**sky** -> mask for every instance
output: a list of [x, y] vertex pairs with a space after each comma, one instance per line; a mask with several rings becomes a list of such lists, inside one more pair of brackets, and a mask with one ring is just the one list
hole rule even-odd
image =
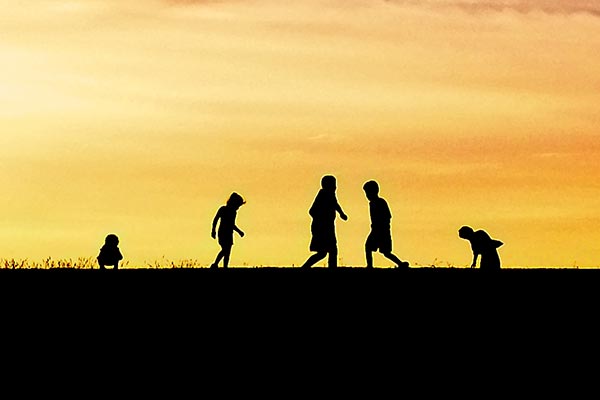
[[[248, 201], [238, 212], [237, 223], [247, 236], [234, 239], [232, 266], [299, 266], [310, 256], [310, 219], [308, 212], [324, 174], [338, 177], [337, 199], [350, 219], [336, 222], [341, 265], [364, 266], [364, 243], [369, 231], [368, 204], [361, 187], [368, 180], [377, 180], [391, 209], [394, 253], [414, 265], [468, 266], [471, 262], [470, 246], [456, 234], [463, 224], [482, 229], [505, 244], [498, 250], [504, 266], [600, 267], [600, 6], [597, 1], [567, 0], [306, 0], [290, 2], [271, 0], [174, 1], [157, 0], [0, 0], [0, 188], [0, 258], [30, 259], [96, 257], [107, 233], [117, 233], [126, 262], [140, 267], [160, 259], [193, 260], [209, 266], [220, 248], [210, 236], [212, 218], [234, 190]], [[377, 254], [375, 266], [394, 265]]]

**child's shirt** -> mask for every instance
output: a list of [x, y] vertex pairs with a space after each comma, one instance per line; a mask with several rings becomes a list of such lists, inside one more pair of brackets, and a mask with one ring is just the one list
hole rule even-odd
[[321, 189], [318, 193], [309, 211], [309, 213], [315, 222], [325, 224], [334, 222], [336, 217], [336, 211], [341, 210], [336, 197], [335, 192], [332, 192]]
[[486, 254], [495, 253], [498, 247], [502, 246], [502, 242], [491, 238], [488, 233], [482, 230], [478, 230], [474, 232], [473, 236], [470, 241], [473, 253], [476, 254]]
[[106, 261], [119, 261], [123, 259], [123, 257], [118, 247], [116, 246], [111, 246], [103, 245], [100, 251], [98, 258], [99, 259]]
[[391, 212], [387, 203], [383, 198], [379, 197], [375, 199], [370, 201], [369, 204], [371, 222], [371, 226], [372, 230], [389, 230], [391, 225]]
[[220, 218], [220, 221], [218, 230], [219, 234], [228, 234], [233, 232], [236, 218], [237, 214], [237, 210], [231, 207], [225, 206], [220, 207], [217, 213], [217, 218]]

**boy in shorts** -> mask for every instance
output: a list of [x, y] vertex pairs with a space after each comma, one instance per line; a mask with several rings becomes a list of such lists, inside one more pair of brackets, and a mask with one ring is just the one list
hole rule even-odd
[[405, 261], [401, 261], [397, 256], [392, 253], [391, 219], [392, 215], [388, 205], [385, 199], [379, 197], [379, 186], [376, 181], [372, 180], [364, 184], [363, 189], [369, 202], [369, 206], [371, 223], [371, 230], [366, 241], [365, 249], [367, 268], [373, 268], [373, 252], [378, 251], [387, 258], [395, 263], [398, 268], [409, 268], [409, 263]]

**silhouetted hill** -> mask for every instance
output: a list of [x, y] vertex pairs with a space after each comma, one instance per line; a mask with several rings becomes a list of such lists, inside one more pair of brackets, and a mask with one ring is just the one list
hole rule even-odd
[[486, 302], [512, 302], [538, 296], [546, 301], [569, 301], [595, 293], [600, 279], [600, 269], [506, 269], [488, 272], [477, 269], [457, 268], [413, 268], [406, 270], [386, 268], [374, 269], [340, 267], [336, 269], [316, 268], [305, 270], [294, 268], [262, 267], [258, 268], [234, 268], [213, 270], [206, 268], [142, 269], [99, 270], [69, 269], [0, 269], [0, 292], [16, 294], [20, 297], [54, 299], [64, 296], [73, 296], [73, 301], [86, 298], [125, 299], [129, 298], [192, 301], [203, 299], [219, 298], [221, 302], [229, 301], [244, 304], [260, 301], [280, 301], [305, 302], [333, 299], [342, 304], [362, 301], [366, 304], [378, 302], [382, 305], [437, 301], [441, 304], [457, 302], [477, 306]]
[[353, 338], [353, 346], [363, 339], [371, 342], [359, 344], [364, 350], [381, 340], [394, 343], [401, 348], [411, 345], [407, 338], [429, 338], [439, 347], [452, 344], [452, 337], [461, 336], [462, 341], [497, 340], [531, 340], [534, 331], [537, 339], [567, 328], [571, 333], [593, 329], [600, 270], [552, 269], [509, 269], [487, 272], [476, 269], [452, 268], [379, 269], [367, 270], [363, 268], [311, 269], [261, 267], [220, 269], [126, 269], [115, 271], [64, 269], [36, 270], [0, 270], [0, 298], [6, 327], [22, 327], [33, 323], [32, 333], [56, 329], [69, 335], [90, 335], [95, 340], [112, 335], [110, 340], [125, 340], [121, 332], [131, 331], [157, 342], [165, 331], [171, 337], [183, 337], [189, 343], [205, 338], [204, 344], [210, 346], [211, 340], [235, 344], [236, 348], [252, 346], [252, 338], [265, 342], [269, 336], [291, 345], [308, 340], [334, 341], [339, 348], [344, 337]]

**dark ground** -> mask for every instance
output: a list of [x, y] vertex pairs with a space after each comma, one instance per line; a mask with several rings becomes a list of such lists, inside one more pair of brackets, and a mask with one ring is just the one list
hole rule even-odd
[[477, 269], [452, 268], [372, 269], [342, 267], [335, 270], [317, 268], [309, 269], [260, 267], [262, 268], [196, 269], [151, 269], [91, 270], [63, 269], [37, 270], [0, 270], [0, 292], [6, 299], [38, 300], [49, 304], [60, 301], [93, 304], [100, 301], [106, 303], [136, 304], [145, 307], [155, 304], [178, 304], [184, 307], [212, 308], [223, 305], [262, 308], [285, 304], [298, 307], [323, 306], [330, 305], [344, 309], [350, 307], [372, 307], [399, 311], [429, 304], [439, 307], [454, 305], [473, 308], [494, 304], [504, 305], [519, 304], [524, 307], [596, 303], [600, 297], [600, 269], [506, 269], [490, 272]]
[[[476, 269], [418, 268], [408, 270], [348, 268], [307, 270], [264, 268], [201, 269], [47, 270], [0, 270], [0, 295], [3, 341], [8, 346], [16, 338], [27, 338], [26, 345], [37, 344], [36, 351], [50, 349], [59, 355], [67, 349], [85, 359], [89, 349], [108, 349], [107, 362], [126, 374], [128, 353], [153, 359], [158, 352], [188, 365], [214, 365], [205, 360], [209, 352], [221, 364], [219, 373], [237, 370], [240, 358], [245, 360], [246, 368], [256, 368], [269, 355], [265, 368], [285, 374], [280, 365], [306, 365], [306, 371], [319, 367], [327, 369], [321, 362], [349, 365], [354, 369], [413, 367], [405, 358], [410, 352], [412, 362], [419, 362], [420, 374], [428, 374], [443, 362], [449, 372], [459, 363], [468, 363], [467, 375], [480, 371], [483, 356], [486, 365], [498, 366], [501, 358], [502, 371], [514, 371], [517, 366], [527, 369], [521, 360], [543, 357], [553, 361], [558, 353], [585, 357], [589, 349], [587, 338], [595, 336], [600, 299], [600, 270], [550, 269], [483, 271]], [[375, 363], [355, 364], [357, 356], [370, 358]], [[164, 370], [178, 365], [159, 365]]]

